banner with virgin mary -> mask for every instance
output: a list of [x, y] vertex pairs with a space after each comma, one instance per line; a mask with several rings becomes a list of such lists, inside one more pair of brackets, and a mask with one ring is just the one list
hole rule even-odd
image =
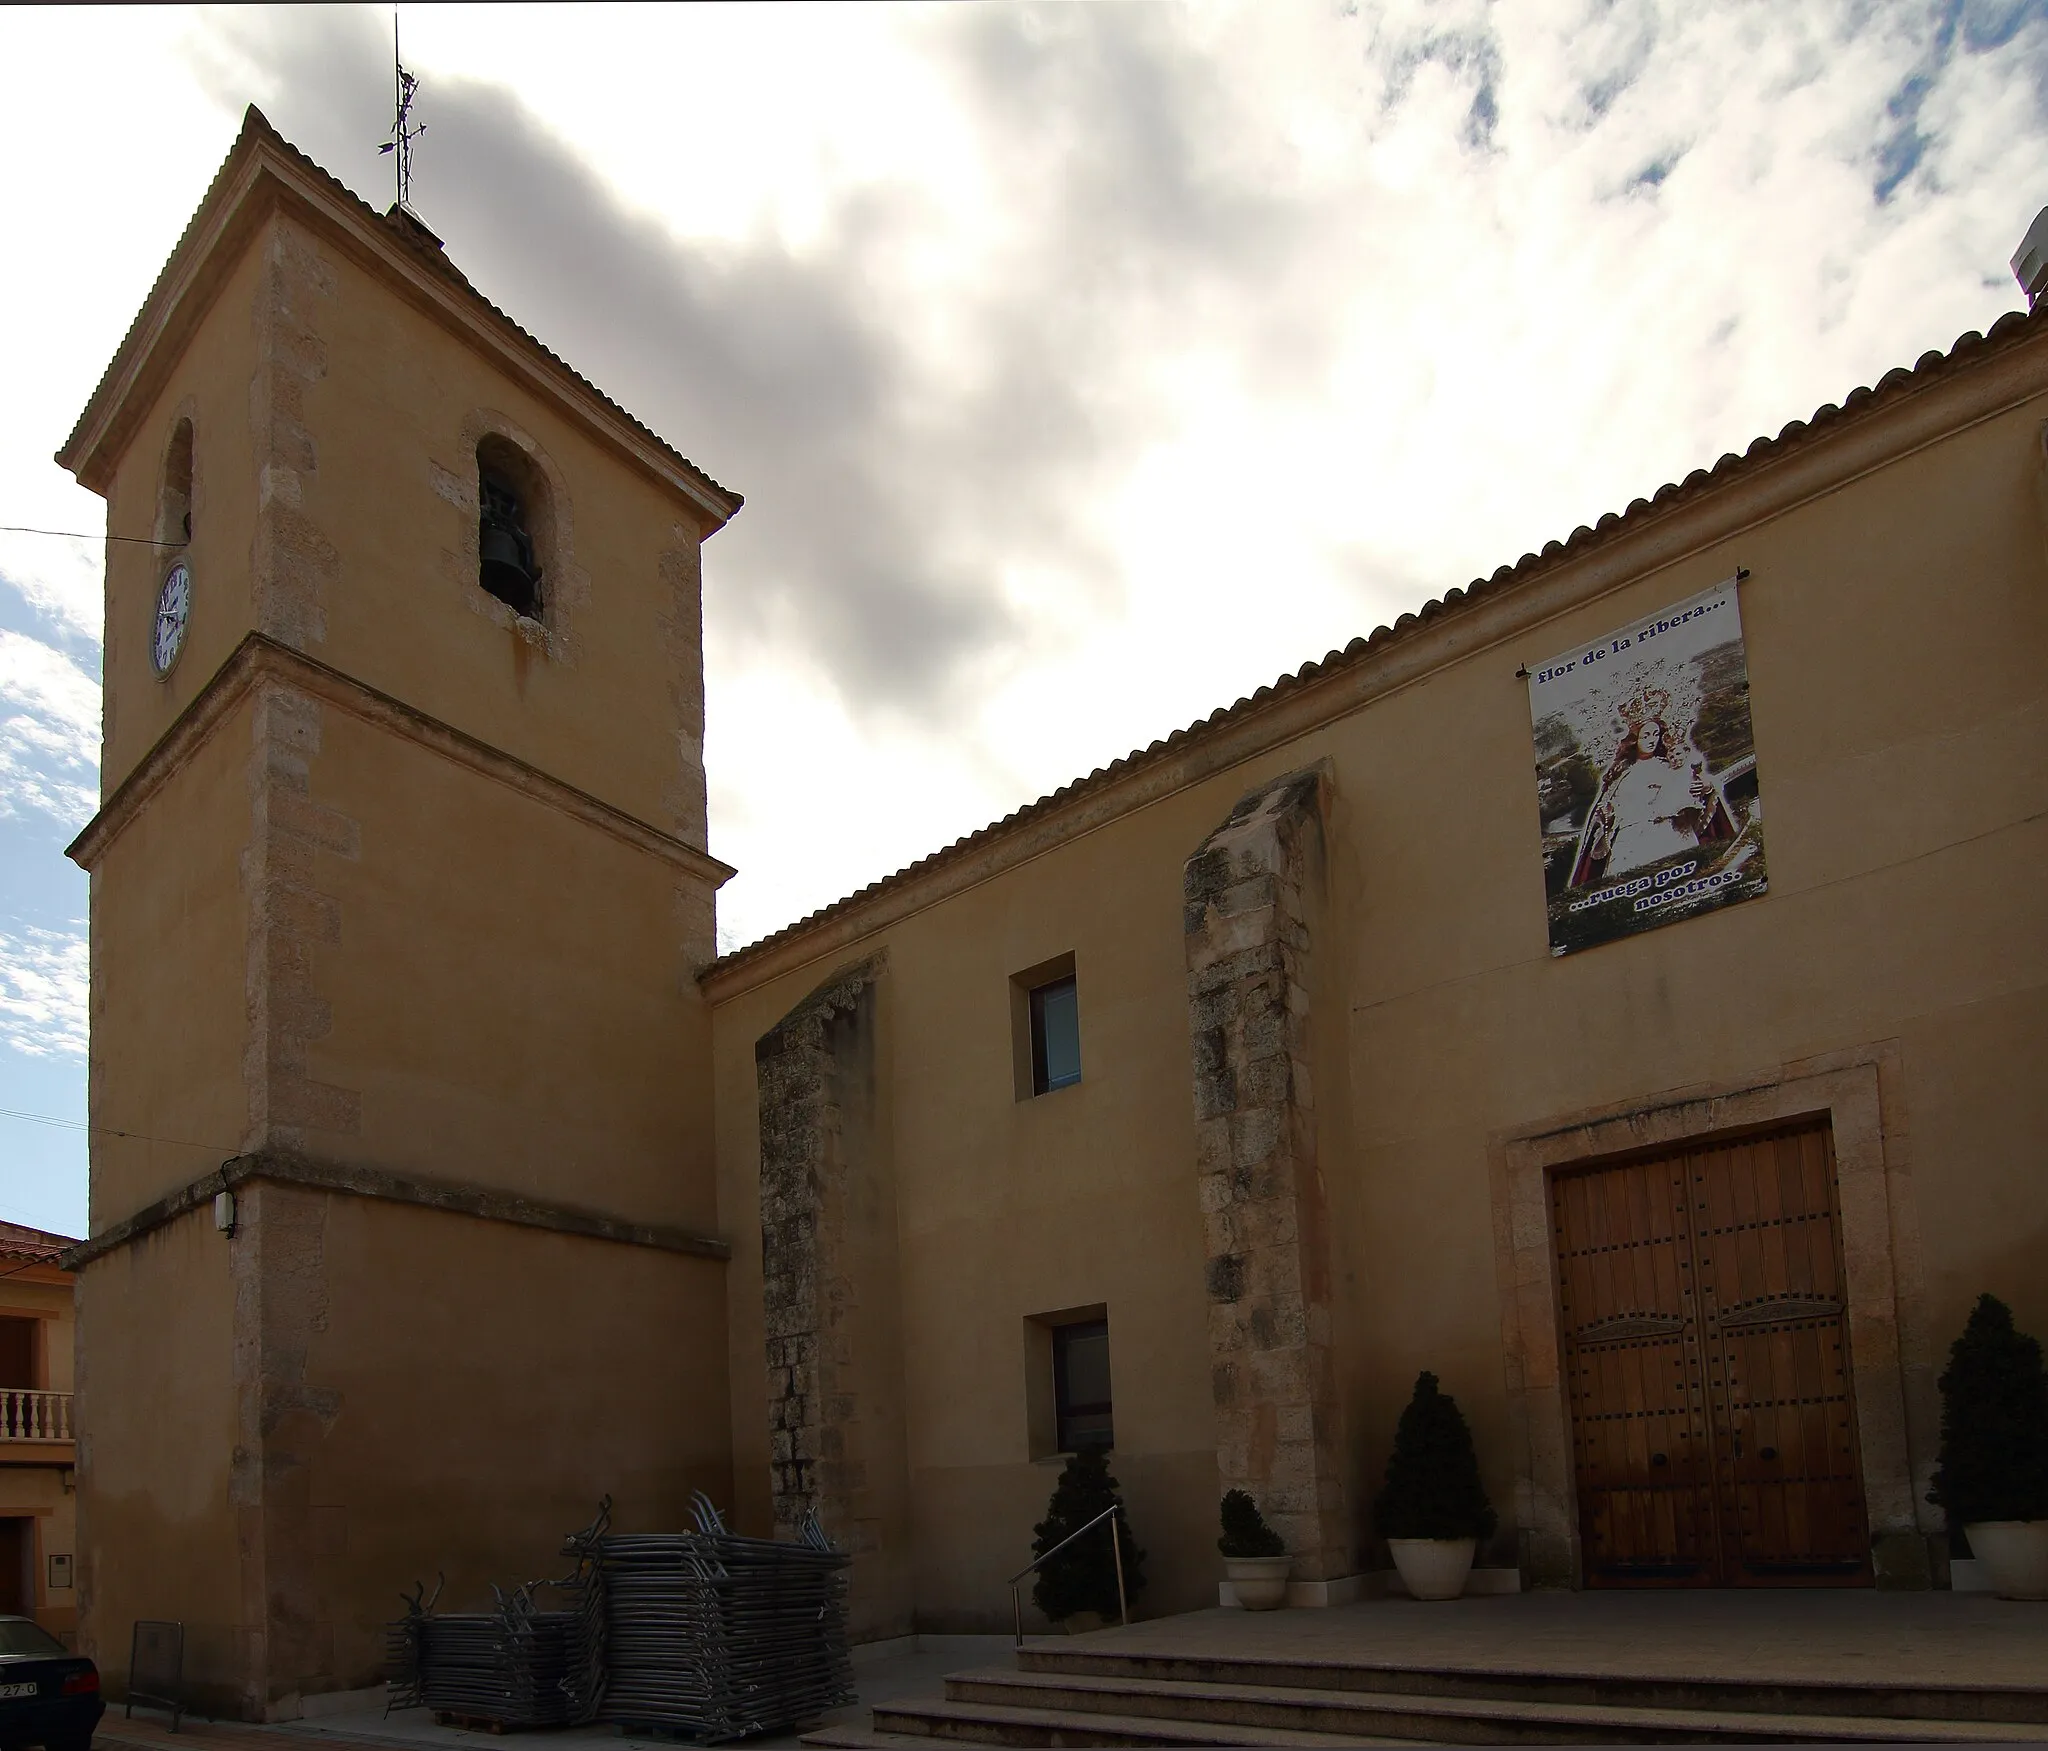
[[1768, 882], [1736, 579], [1732, 579], [1533, 669], [1529, 679], [1551, 952], [1561, 956], [1762, 895]]

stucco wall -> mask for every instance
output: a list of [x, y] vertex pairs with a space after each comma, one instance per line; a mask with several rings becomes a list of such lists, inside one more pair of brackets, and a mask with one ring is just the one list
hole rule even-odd
[[81, 1649], [97, 1660], [110, 1691], [125, 1688], [132, 1624], [139, 1618], [170, 1618], [186, 1624], [186, 1667], [195, 1706], [231, 1711], [238, 1703], [251, 1658], [231, 1475], [236, 1440], [234, 1292], [228, 1244], [202, 1210], [86, 1267], [78, 1275], [78, 1567]]
[[[2039, 1169], [2044, 1099], [2032, 1070], [2048, 1040], [2041, 887], [2048, 624], [2038, 398], [1496, 641], [1485, 611], [1443, 634], [1438, 665], [1318, 731], [1126, 813], [831, 955], [889, 953], [912, 1497], [918, 1505], [919, 1620], [961, 1628], [990, 1621], [1053, 1476], [1026, 1461], [1016, 1321], [1033, 1310], [1108, 1303], [1119, 1453], [1137, 1534], [1158, 1553], [1152, 1609], [1198, 1603], [1212, 1581], [1215, 1489], [1179, 902], [1181, 863], [1247, 791], [1282, 773], [1330, 761], [1329, 940], [1311, 1026], [1319, 1066], [1337, 1040], [1341, 1091], [1319, 1091], [1348, 1443], [1368, 1500], [1416, 1371], [1432, 1368], [1467, 1409], [1504, 1526], [1493, 1560], [1515, 1561], [1517, 1452], [1504, 1363], [1489, 1147], [1584, 1112], [1759, 1078], [1832, 1053], [1885, 1054], [1898, 1070], [1886, 1122], [1899, 1347], [1917, 1477], [1933, 1461], [1935, 1372], [1975, 1293], [1996, 1290], [2034, 1330], [2048, 1326], [2048, 1178]], [[1561, 960], [1548, 954], [1526, 688], [1514, 672], [1727, 577], [1738, 569], [1772, 883], [1765, 898]], [[800, 965], [761, 980], [722, 975], [716, 1025], [721, 1192], [744, 1259], [754, 1153], [752, 1043], [818, 973]], [[1006, 982], [1012, 972], [1070, 950], [1079, 976], [1084, 1082], [1033, 1102], [1012, 1098]], [[734, 1414], [742, 1489], [760, 1467], [747, 1280], [734, 1272]]]
[[710, 900], [700, 877], [329, 706], [317, 709], [319, 748], [309, 761], [308, 800], [346, 830], [342, 849], [317, 852], [313, 880], [332, 906], [333, 926], [307, 948], [308, 985], [328, 1014], [327, 1030], [305, 1044], [306, 1075], [352, 1097], [343, 1111], [355, 1127], [308, 1125], [305, 1146], [323, 1155], [602, 1209], [633, 1220], [714, 1230], [707, 1013], [692, 973], [710, 954]]
[[109, 847], [92, 876], [89, 1089], [96, 1130], [90, 1138], [89, 1226], [96, 1232], [213, 1168], [243, 1144], [250, 1121], [242, 1074], [247, 1021], [247, 926], [240, 867], [250, 841], [250, 712], [239, 706]]
[[[194, 601], [187, 644], [170, 679], [159, 683], [148, 660], [152, 613], [169, 549], [110, 543], [107, 588], [106, 790], [118, 785], [252, 626], [261, 628], [701, 847], [703, 842], [700, 510], [390, 290], [301, 219], [274, 213], [249, 242], [120, 455], [108, 501], [108, 530], [126, 536], [152, 534], [165, 447], [180, 416], [195, 422]], [[488, 431], [511, 432], [553, 475], [563, 553], [544, 581], [551, 640], [520, 635], [511, 612], [476, 587], [476, 442]]]
[[[308, 241], [321, 270], [320, 289], [303, 301], [328, 367], [305, 387], [303, 421], [317, 442], [319, 467], [304, 478], [299, 511], [335, 550], [334, 579], [323, 592], [320, 658], [701, 847], [705, 841], [697, 518], [676, 492], [600, 446], [584, 427], [468, 348], [337, 250]], [[476, 444], [486, 432], [510, 433], [552, 479], [558, 550], [541, 583], [550, 637], [541, 641], [477, 586]]]
[[[445, 1574], [444, 1609], [490, 1609], [491, 1588], [565, 1573], [561, 1537], [588, 1522], [605, 1494], [622, 1531], [683, 1527], [693, 1489], [729, 1501], [722, 1267], [718, 1262], [342, 1196], [265, 1186], [266, 1247], [291, 1254], [264, 1260], [271, 1434], [266, 1489], [267, 1583], [280, 1634], [298, 1639], [276, 1664], [302, 1685], [273, 1687], [271, 1712], [294, 1714], [291, 1689], [357, 1688], [382, 1678], [382, 1625], [399, 1614], [399, 1591]], [[283, 1378], [293, 1357], [303, 1359], [300, 1379]]]
[[[1909, 1271], [1901, 1322], [1921, 1473], [1933, 1462], [1932, 1372], [1978, 1290], [1997, 1289], [2039, 1327], [2048, 1312], [2037, 1262], [2048, 1253], [2048, 1181], [2038, 1172], [2039, 1100], [2022, 1068], [2044, 1043], [2041, 853], [2043, 672], [2048, 626], [2037, 493], [2039, 403], [1984, 425], [1556, 622], [1513, 648], [1451, 669], [1352, 721], [1333, 743], [1357, 833], [1342, 837], [1335, 882], [1354, 929], [1352, 1093], [1359, 1124], [1360, 1336], [1366, 1446], [1383, 1451], [1414, 1368], [1433, 1366], [1473, 1409], [1484, 1453], [1502, 1454], [1497, 1333], [1476, 1312], [1492, 1257], [1486, 1182], [1472, 1170], [1490, 1134], [1608, 1105], [1752, 1077], [1835, 1050], [1897, 1041], [1914, 1193], [1894, 1238]], [[1728, 575], [1741, 563], [1754, 574], [1741, 590], [1772, 891], [1762, 900], [1556, 962], [1548, 956], [1534, 854], [1526, 705], [1509, 657], [1534, 662]], [[1440, 1268], [1417, 1273], [1376, 1235], [1427, 1240]], [[1419, 748], [1431, 759], [1389, 759], [1384, 750]]]
[[[712, 952], [708, 883], [320, 705], [270, 694], [237, 708], [107, 847], [95, 878], [96, 1062], [121, 1066], [98, 1122], [228, 1150], [280, 1141], [532, 1192], [602, 1203], [600, 1180], [642, 1219], [712, 1225], [701, 1008], [690, 972]], [[195, 421], [194, 610], [186, 649], [166, 682], [150, 672], [146, 639], [163, 553], [115, 543], [108, 574], [107, 786], [117, 783], [255, 627], [692, 844], [703, 844], [697, 527], [680, 498], [433, 323], [297, 219], [273, 214], [248, 244], [116, 467], [109, 527], [150, 526], [171, 427]], [[533, 642], [475, 582], [475, 444], [484, 428], [518, 433], [552, 471], [562, 562], [549, 590], [574, 601], [572, 635]], [[208, 1166], [204, 1151], [131, 1143], [104, 1147], [92, 1218], [101, 1227]]]
[[107, 498], [107, 531], [123, 538], [153, 538], [166, 449], [178, 419], [190, 417], [194, 428], [193, 536], [186, 555], [195, 582], [185, 646], [168, 678], [159, 681], [150, 662], [157, 595], [173, 550], [118, 539], [106, 549], [102, 796], [112, 793], [197, 694], [251, 625], [250, 558], [258, 510], [250, 401], [256, 352], [251, 313], [263, 272], [259, 253], [252, 251], [239, 261], [120, 458]]
[[[116, 548], [108, 579], [108, 788], [128, 775], [252, 630], [351, 678], [321, 678], [262, 646], [240, 658], [230, 710], [189, 720], [155, 767], [147, 801], [93, 832], [94, 1121], [177, 1144], [95, 1136], [92, 1219], [95, 1234], [242, 1152], [389, 1187], [394, 1178], [577, 1209], [628, 1224], [714, 1235], [707, 1008], [693, 974], [711, 956], [713, 864], [704, 856], [697, 517], [680, 494], [445, 328], [290, 209], [263, 219], [115, 467], [109, 527], [153, 517], [163, 445], [181, 413], [195, 425], [194, 609], [187, 646], [167, 683], [152, 676], [145, 635], [165, 554]], [[192, 1625], [187, 1664], [215, 1708], [289, 1718], [303, 1693], [374, 1681], [400, 1586], [446, 1568], [462, 1593], [553, 1571], [560, 1539], [612, 1491], [621, 1525], [680, 1525], [692, 1487], [730, 1500], [723, 1262], [660, 1245], [610, 1243], [294, 1184], [286, 1172], [239, 1186], [235, 1235], [218, 1235], [204, 1206], [86, 1266], [89, 1632], [117, 1674], [135, 1616], [167, 1615]], [[488, 431], [524, 448], [554, 490], [544, 625], [524, 624], [476, 585], [476, 443]]]
[[[1099, 834], [1034, 867], [1031, 880], [991, 883], [891, 934], [886, 982], [905, 1353], [903, 1367], [919, 1627], [1001, 1629], [1009, 1619], [1005, 1577], [1029, 1560], [1032, 1522], [1042, 1518], [1061, 1463], [1029, 1456], [1023, 1323], [1032, 1316], [1101, 1303], [1108, 1307], [1117, 1443], [1115, 1462], [1139, 1541], [1150, 1551], [1148, 1607], [1168, 1610], [1213, 1601], [1212, 1546], [1190, 1550], [1178, 1530], [1209, 1515], [1215, 1467], [1203, 1292], [1201, 1219], [1194, 1192], [1179, 861], [1228, 810], [1185, 800], [1177, 855], [1154, 860]], [[742, 1501], [766, 1469], [767, 1427], [760, 1326], [754, 1042], [817, 981], [798, 973], [722, 1006], [716, 1014], [721, 1205], [733, 1242], [733, 1428]], [[1075, 957], [1084, 1080], [1047, 1096], [1015, 1099], [1009, 976], [1071, 950]]]

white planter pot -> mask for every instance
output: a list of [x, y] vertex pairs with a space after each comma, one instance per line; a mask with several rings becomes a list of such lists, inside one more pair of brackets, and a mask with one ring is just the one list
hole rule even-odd
[[1992, 1591], [2002, 1598], [2017, 1600], [2048, 1600], [2048, 1520], [1969, 1523], [1964, 1529], [1972, 1550], [1990, 1579]]
[[1449, 1540], [1425, 1539], [1392, 1539], [1388, 1541], [1398, 1573], [1411, 1596], [1419, 1600], [1454, 1600], [1462, 1594], [1477, 1551], [1475, 1538]]
[[1246, 1610], [1264, 1610], [1278, 1608], [1285, 1604], [1292, 1557], [1284, 1553], [1273, 1557], [1225, 1558], [1226, 1573], [1239, 1605]]

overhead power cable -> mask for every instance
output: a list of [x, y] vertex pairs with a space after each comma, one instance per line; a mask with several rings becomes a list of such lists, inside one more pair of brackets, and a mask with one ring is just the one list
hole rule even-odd
[[232, 1146], [163, 1137], [18, 1110], [0, 1108], [0, 1117], [10, 1118], [118, 1138], [164, 1144], [232, 1155], [240, 1152]]
[[103, 540], [155, 546], [172, 544], [158, 542], [151, 538], [128, 537], [104, 533], [98, 534], [70, 531], [60, 531], [36, 527], [18, 526], [0, 526], [0, 533], [21, 533], [90, 541]]

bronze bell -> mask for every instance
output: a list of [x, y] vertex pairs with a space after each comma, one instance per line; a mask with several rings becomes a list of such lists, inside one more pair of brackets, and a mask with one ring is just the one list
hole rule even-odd
[[482, 478], [479, 541], [481, 587], [523, 616], [538, 618], [540, 572], [534, 556], [531, 539], [523, 524], [523, 508], [517, 491], [500, 478], [487, 475]]

